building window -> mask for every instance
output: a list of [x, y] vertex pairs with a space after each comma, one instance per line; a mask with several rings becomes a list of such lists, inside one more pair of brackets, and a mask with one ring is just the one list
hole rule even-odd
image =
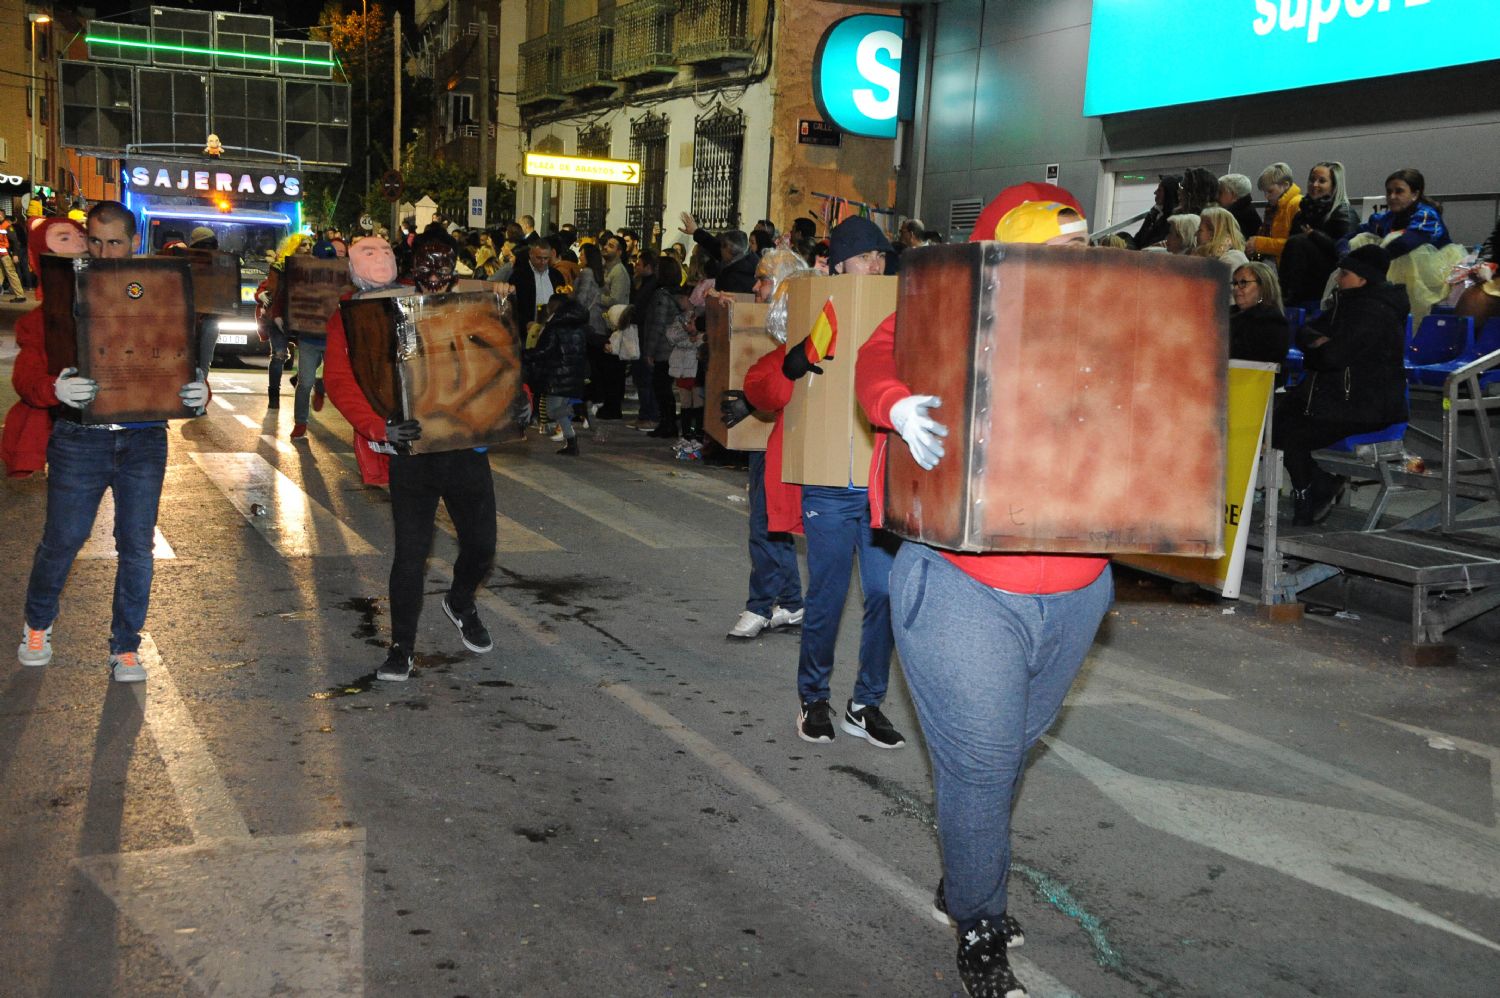
[[643, 242], [653, 245], [652, 228], [660, 224], [663, 218], [668, 134], [668, 120], [665, 115], [647, 114], [633, 123], [631, 131], [630, 158], [641, 164], [640, 182], [629, 189], [627, 201], [627, 224], [641, 235]]
[[473, 116], [473, 96], [465, 93], [449, 93], [448, 98], [448, 136], [450, 140], [457, 136], [471, 133], [477, 136], [477, 128]]
[[[609, 184], [580, 182], [575, 184], [574, 223], [580, 234], [595, 235], [606, 226]], [[576, 148], [579, 156], [591, 158], [607, 158], [610, 152], [611, 132], [609, 128], [596, 127], [579, 130]]]
[[692, 197], [691, 210], [699, 224], [713, 230], [740, 228], [739, 205], [745, 125], [744, 112], [720, 108], [696, 119], [695, 124]]

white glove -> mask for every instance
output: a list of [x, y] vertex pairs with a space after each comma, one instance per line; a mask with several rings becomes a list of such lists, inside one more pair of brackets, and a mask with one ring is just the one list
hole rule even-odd
[[54, 383], [55, 394], [61, 403], [76, 409], [81, 409], [95, 399], [99, 389], [98, 383], [94, 380], [78, 376], [78, 368], [69, 366], [61, 371]]
[[205, 379], [204, 370], [195, 368], [196, 380], [185, 384], [179, 392], [179, 397], [185, 407], [201, 414], [207, 402], [209, 395], [209, 389]]
[[930, 417], [927, 412], [942, 405], [939, 397], [927, 395], [911, 395], [894, 404], [890, 413], [893, 426], [908, 446], [914, 460], [925, 470], [932, 470], [945, 454], [941, 438], [947, 435], [947, 428]]

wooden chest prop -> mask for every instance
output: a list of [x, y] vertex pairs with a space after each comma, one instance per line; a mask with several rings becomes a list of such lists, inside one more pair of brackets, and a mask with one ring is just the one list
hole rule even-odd
[[943, 399], [933, 417], [948, 427], [944, 458], [931, 473], [920, 469], [901, 440], [892, 438], [886, 472], [885, 526], [899, 535], [938, 547], [969, 552], [1148, 552], [1217, 557], [1222, 554], [1228, 323], [1225, 269], [1215, 261], [1154, 253], [982, 242], [925, 248], [903, 255], [895, 345], [897, 373], [913, 392]]
[[748, 451], [765, 451], [774, 423], [774, 413], [755, 412], [732, 428], [725, 425], [719, 406], [723, 393], [729, 390], [742, 390], [748, 369], [762, 357], [776, 348], [777, 343], [766, 331], [767, 305], [755, 303], [750, 295], [731, 295], [726, 297], [708, 297], [706, 304], [708, 357], [705, 386], [704, 428], [708, 435], [728, 449]]
[[237, 254], [214, 250], [188, 250], [185, 255], [190, 265], [194, 304], [198, 314], [237, 315], [240, 303], [241, 287], [241, 264]]
[[326, 336], [326, 322], [339, 307], [341, 297], [351, 286], [348, 261], [344, 259], [328, 259], [294, 255], [287, 259], [284, 272], [277, 288], [285, 295], [284, 316], [288, 333], [294, 335]]
[[80, 375], [99, 382], [98, 395], [81, 413], [82, 422], [92, 424], [164, 420], [195, 415], [183, 406], [178, 394], [184, 384], [195, 380], [198, 361], [195, 311], [188, 261], [182, 258], [156, 257], [116, 259], [68, 258], [48, 255], [41, 258], [48, 371], [54, 375], [67, 367], [77, 367]]
[[872, 428], [855, 398], [854, 379], [858, 350], [896, 307], [898, 279], [892, 276], [845, 276], [790, 277], [784, 284], [788, 301], [787, 346], [792, 350], [810, 336], [818, 345], [822, 374], [810, 373], [798, 381], [783, 417], [784, 429], [782, 480], [787, 483], [838, 487], [867, 485], [874, 438]]
[[520, 341], [505, 304], [493, 291], [349, 299], [341, 305], [353, 375], [375, 412], [388, 419], [420, 421], [423, 436], [409, 446], [409, 453], [429, 453], [500, 444], [517, 438], [516, 406], [523, 403]]

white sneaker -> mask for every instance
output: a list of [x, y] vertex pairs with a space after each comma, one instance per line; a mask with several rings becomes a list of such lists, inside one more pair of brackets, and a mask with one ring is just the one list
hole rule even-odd
[[565, 438], [562, 430], [559, 428], [550, 438], [552, 442], [563, 442]]
[[140, 663], [138, 653], [134, 652], [122, 652], [110, 655], [109, 664], [115, 681], [124, 683], [133, 682], [141, 682], [147, 680], [147, 669]]
[[801, 608], [795, 611], [791, 611], [779, 606], [774, 606], [769, 626], [773, 629], [795, 626], [800, 626], [803, 622], [805, 609]]
[[741, 615], [732, 629], [728, 632], [727, 637], [731, 639], [752, 639], [756, 637], [772, 623], [769, 619], [746, 609]]
[[18, 648], [18, 659], [21, 665], [31, 667], [47, 666], [52, 657], [52, 649], [50, 641], [51, 627], [41, 630], [33, 629], [23, 622], [23, 633], [22, 640]]

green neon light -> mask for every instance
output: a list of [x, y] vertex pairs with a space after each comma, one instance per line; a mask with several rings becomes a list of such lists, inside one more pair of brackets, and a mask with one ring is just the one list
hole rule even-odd
[[89, 44], [110, 44], [123, 47], [235, 58], [253, 59], [271, 62], [285, 62], [306, 65], [331, 67], [336, 64], [331, 60], [326, 60], [274, 55], [188, 46], [173, 45], [164, 43], [148, 42], [92, 36], [86, 36], [85, 41]]

